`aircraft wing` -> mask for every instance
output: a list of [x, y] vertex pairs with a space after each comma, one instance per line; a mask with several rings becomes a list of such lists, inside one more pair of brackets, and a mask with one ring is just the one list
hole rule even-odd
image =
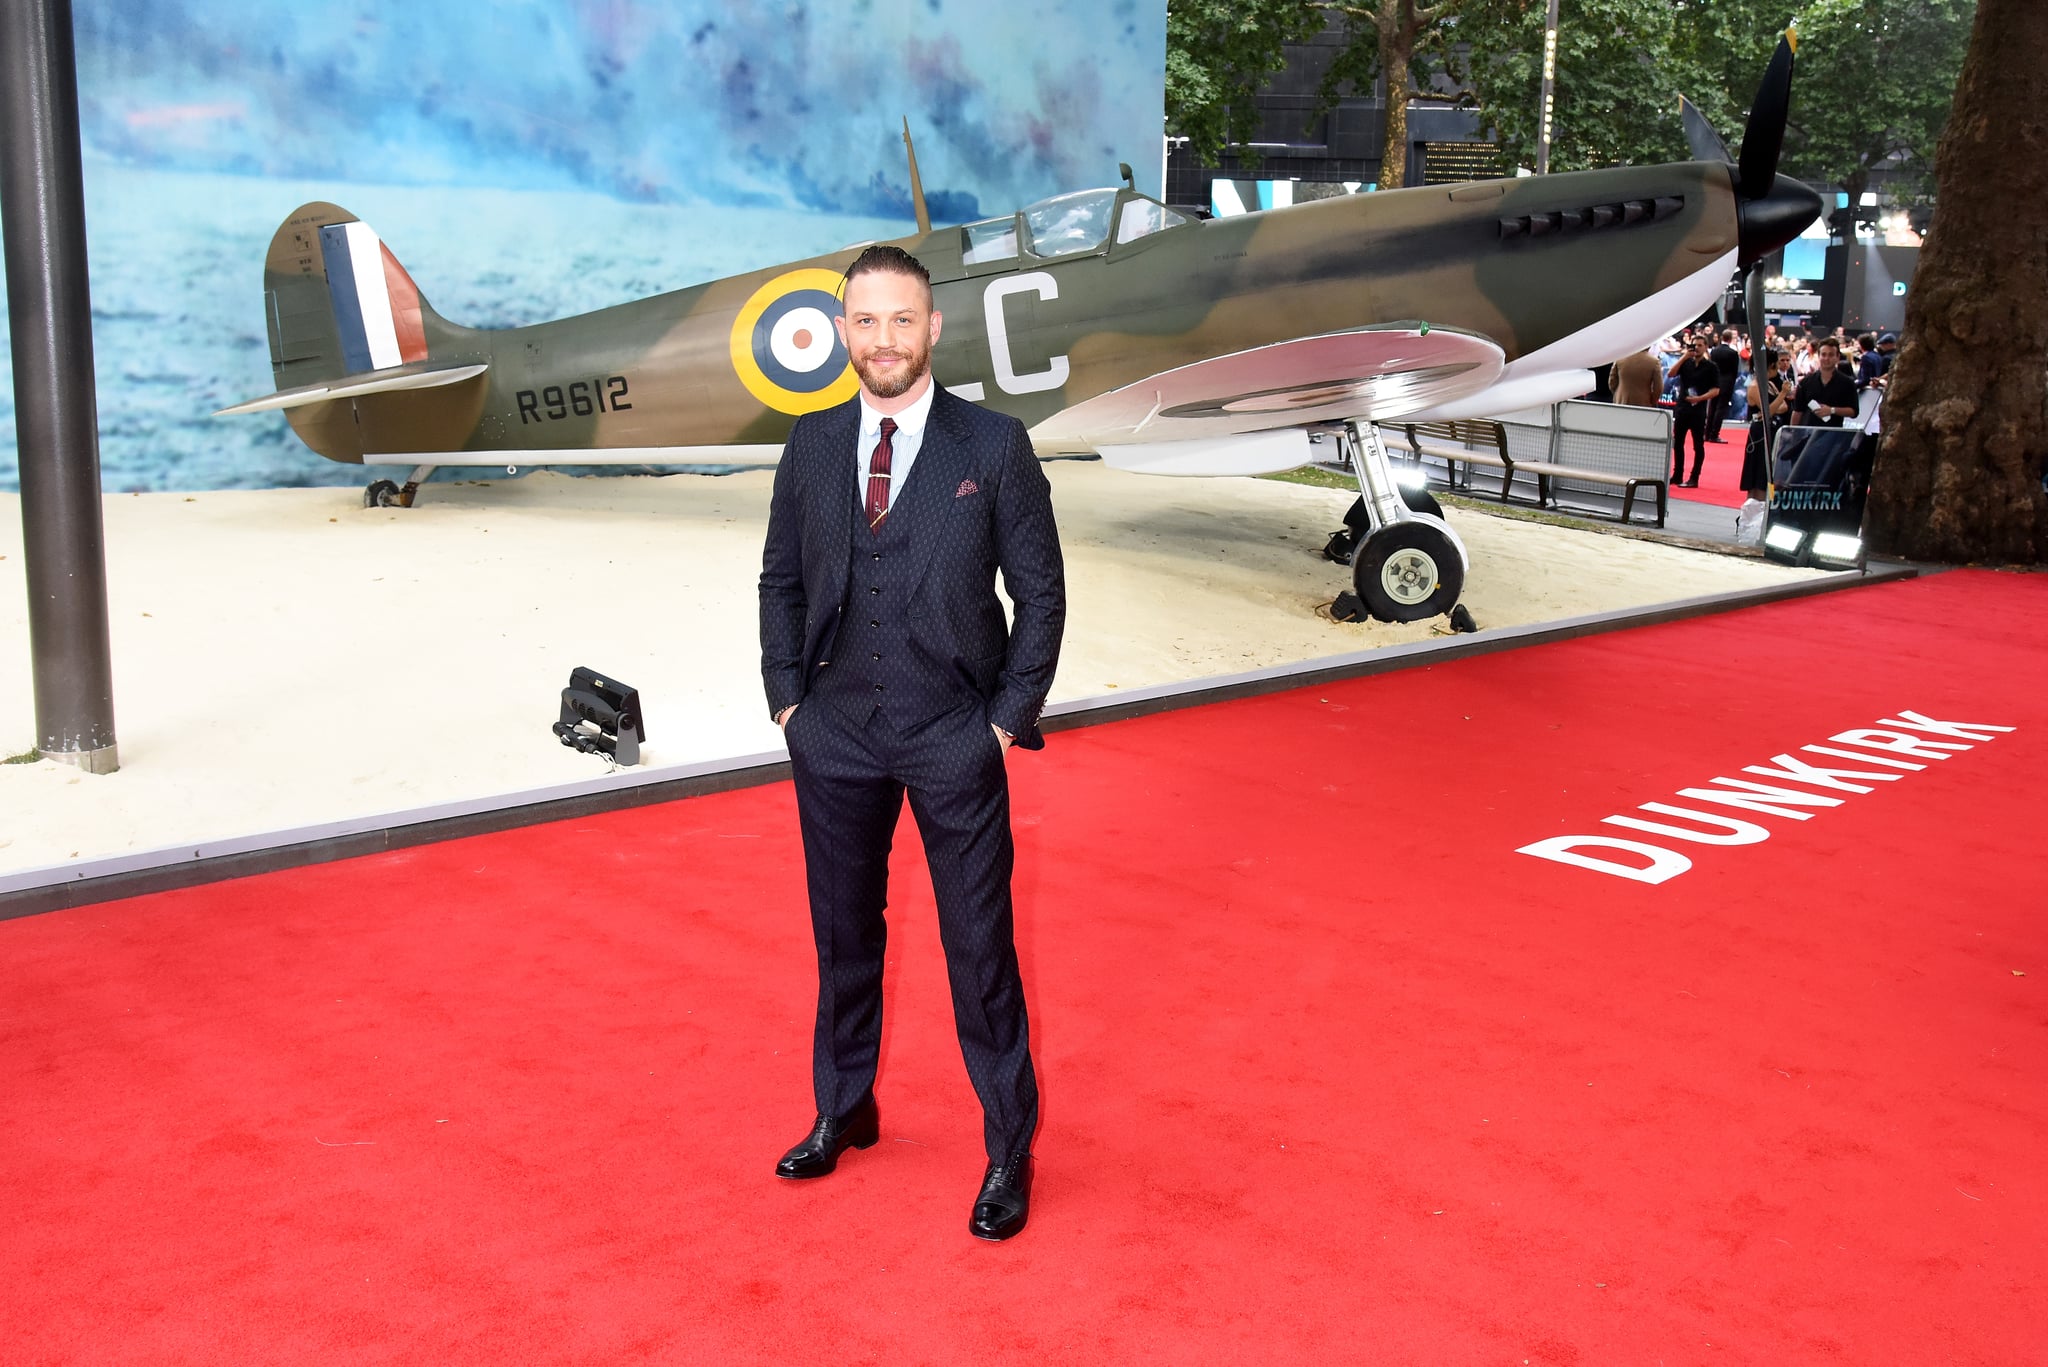
[[227, 416], [276, 409], [283, 409], [376, 393], [435, 387], [457, 383], [484, 373], [489, 368], [485, 363], [437, 367], [415, 363], [381, 370], [365, 372], [328, 382], [291, 388], [217, 411], [216, 416]]
[[1157, 443], [1201, 441], [1344, 419], [1389, 420], [1481, 391], [1498, 379], [1506, 359], [1501, 348], [1485, 337], [1415, 324], [1389, 325], [1280, 342], [1179, 367], [1083, 401], [1036, 425], [1030, 434], [1040, 450], [1072, 444], [1096, 449]]

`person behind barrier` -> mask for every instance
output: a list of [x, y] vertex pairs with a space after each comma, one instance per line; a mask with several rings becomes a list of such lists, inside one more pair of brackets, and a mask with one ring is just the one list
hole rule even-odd
[[1816, 350], [1817, 369], [1801, 380], [1793, 401], [1792, 422], [1799, 425], [1816, 424], [1835, 427], [1843, 427], [1844, 419], [1857, 415], [1858, 405], [1855, 381], [1842, 365], [1841, 344], [1835, 337], [1822, 338]]
[[1761, 500], [1767, 496], [1770, 481], [1769, 454], [1777, 434], [1790, 420], [1791, 390], [1781, 354], [1768, 349], [1763, 352], [1749, 384], [1749, 397], [1752, 419], [1746, 444], [1741, 483], [1747, 498]]
[[[1676, 378], [1673, 438], [1674, 442], [1672, 484], [1681, 487], [1696, 487], [1703, 462], [1709, 406], [1719, 394], [1720, 371], [1707, 355], [1705, 336], [1695, 335], [1690, 341], [1686, 357], [1673, 370]], [[1693, 438], [1694, 456], [1690, 478], [1684, 478], [1684, 445], [1689, 432]]]
[[1720, 442], [1722, 428], [1734, 404], [1741, 367], [1740, 355], [1735, 345], [1740, 335], [1735, 328], [1727, 328], [1708, 353], [1718, 372], [1718, 393], [1709, 406], [1706, 430], [1707, 440]]
[[1656, 407], [1663, 377], [1662, 368], [1656, 356], [1648, 351], [1640, 351], [1614, 362], [1612, 370], [1613, 401], [1617, 404], [1647, 407]]

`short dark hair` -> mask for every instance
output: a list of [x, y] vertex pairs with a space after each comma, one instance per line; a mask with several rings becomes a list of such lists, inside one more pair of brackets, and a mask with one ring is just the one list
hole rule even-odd
[[911, 276], [920, 281], [924, 287], [929, 305], [931, 298], [929, 271], [918, 259], [902, 249], [893, 245], [877, 244], [865, 248], [845, 270], [841, 290], [842, 302], [846, 286], [857, 276], [872, 273], [891, 273]]
[[1831, 347], [1837, 350], [1839, 355], [1844, 349], [1841, 338], [1830, 335], [1821, 337], [1815, 345], [1815, 350]]

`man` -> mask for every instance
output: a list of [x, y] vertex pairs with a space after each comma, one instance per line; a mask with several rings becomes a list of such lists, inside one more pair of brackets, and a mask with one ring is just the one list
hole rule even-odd
[[1656, 357], [1647, 351], [1638, 351], [1613, 364], [1613, 399], [1616, 404], [1650, 407], [1656, 406], [1663, 377], [1662, 369]]
[[[898, 248], [877, 245], [849, 265], [837, 330], [860, 385], [855, 397], [794, 424], [775, 478], [760, 586], [763, 674], [769, 710], [785, 733], [796, 789], [820, 982], [812, 1058], [817, 1116], [810, 1134], [780, 1159], [777, 1175], [800, 1180], [829, 1174], [846, 1148], [869, 1148], [879, 1137], [874, 1085], [880, 1048], [888, 853], [906, 791], [928, 855], [961, 1049], [983, 1109], [988, 1166], [970, 1212], [970, 1233], [989, 1240], [1012, 1237], [1027, 1221], [1039, 1100], [1014, 940], [1010, 882], [1013, 860], [1005, 761], [1011, 744], [1042, 749], [1038, 720], [1055, 671], [1065, 616], [1063, 569], [1047, 481], [1019, 421], [972, 405], [935, 385], [928, 367], [941, 327], [924, 266]], [[993, 584], [999, 566], [1015, 612], [1009, 627]]]
[[[1707, 356], [1705, 336], [1695, 335], [1689, 340], [1686, 357], [1675, 367], [1674, 462], [1671, 483], [1679, 487], [1696, 487], [1704, 458], [1704, 445], [1709, 406], [1719, 395], [1720, 371]], [[1693, 439], [1694, 457], [1690, 479], [1684, 479], [1684, 445], [1689, 432]]]
[[1817, 347], [1817, 369], [1800, 381], [1793, 400], [1792, 423], [1800, 425], [1815, 423], [1826, 426], [1842, 427], [1845, 418], [1857, 416], [1858, 404], [1855, 382], [1841, 366], [1841, 347], [1838, 339], [1826, 336]]
[[1857, 382], [1859, 391], [1874, 387], [1881, 391], [1886, 387], [1888, 374], [1896, 351], [1896, 334], [1885, 333], [1875, 339], [1875, 349], [1866, 348], [1864, 354], [1859, 360], [1858, 377]]
[[1735, 328], [1728, 328], [1721, 335], [1719, 341], [1708, 354], [1717, 371], [1717, 393], [1708, 410], [1705, 439], [1720, 443], [1722, 427], [1729, 414], [1741, 372], [1741, 357], [1735, 346], [1739, 334]]

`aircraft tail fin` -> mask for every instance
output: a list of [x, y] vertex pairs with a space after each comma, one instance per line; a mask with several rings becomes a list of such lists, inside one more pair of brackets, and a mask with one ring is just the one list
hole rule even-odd
[[342, 381], [355, 393], [447, 383], [469, 375], [431, 378], [458, 367], [475, 375], [476, 348], [463, 344], [468, 330], [449, 323], [434, 312], [407, 271], [371, 227], [337, 205], [314, 201], [295, 210], [276, 231], [266, 255], [264, 277], [265, 310], [272, 368], [279, 393], [229, 411], [291, 406], [332, 397]]

